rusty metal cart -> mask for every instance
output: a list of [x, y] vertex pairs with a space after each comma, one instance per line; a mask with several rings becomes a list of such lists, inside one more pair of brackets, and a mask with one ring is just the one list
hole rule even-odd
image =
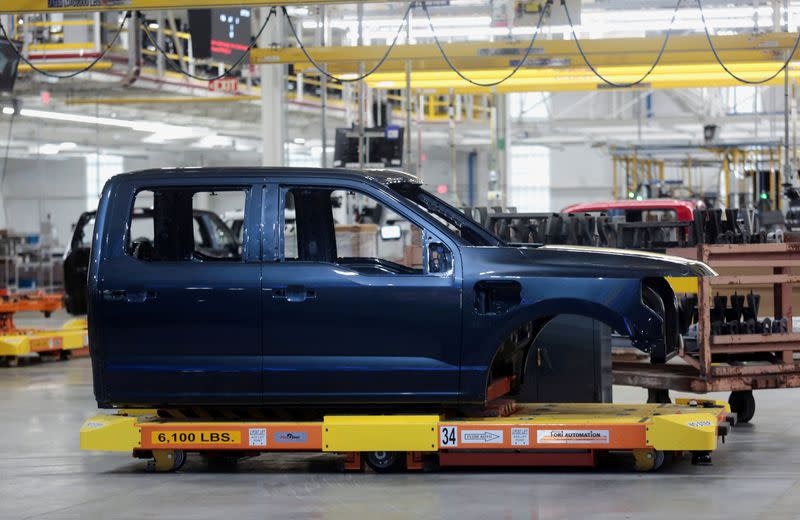
[[[649, 390], [651, 400], [664, 402], [669, 399], [668, 390], [674, 390], [698, 393], [731, 391], [729, 403], [741, 422], [748, 422], [756, 411], [752, 391], [758, 389], [800, 387], [800, 334], [792, 330], [792, 289], [800, 280], [800, 275], [792, 275], [792, 268], [800, 266], [800, 243], [764, 244], [699, 245], [695, 248], [680, 248], [667, 250], [669, 254], [703, 261], [719, 272], [721, 276], [700, 278], [697, 285], [698, 305], [697, 350], [688, 351], [685, 346], [679, 350], [679, 360], [659, 365], [637, 362], [614, 362], [613, 369], [615, 384], [644, 387]], [[787, 332], [768, 334], [746, 334], [712, 335], [710, 317], [714, 293], [749, 292], [752, 288], [761, 291], [762, 297], [772, 292], [772, 316], [786, 319]]]

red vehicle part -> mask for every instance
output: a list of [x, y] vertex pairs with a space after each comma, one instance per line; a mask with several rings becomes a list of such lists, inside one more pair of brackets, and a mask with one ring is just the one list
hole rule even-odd
[[606, 201], [583, 203], [571, 205], [564, 208], [561, 213], [607, 212], [611, 210], [635, 211], [658, 210], [673, 210], [676, 215], [676, 220], [681, 221], [693, 221], [693, 213], [696, 208], [696, 204], [691, 201], [668, 199], [650, 199], [648, 200], [628, 200]]

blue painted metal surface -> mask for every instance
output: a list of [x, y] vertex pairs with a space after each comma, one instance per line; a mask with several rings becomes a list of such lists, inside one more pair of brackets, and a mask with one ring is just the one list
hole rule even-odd
[[[404, 173], [307, 169], [227, 169], [151, 170], [115, 177], [106, 184], [98, 210], [89, 275], [89, 324], [95, 393], [100, 406], [327, 404], [446, 404], [475, 403], [484, 401], [489, 368], [503, 339], [523, 324], [562, 314], [587, 315], [609, 324], [642, 347], [662, 341], [661, 319], [641, 302], [641, 283], [643, 278], [711, 274], [703, 264], [621, 252], [559, 248], [511, 248], [487, 233], [474, 238], [481, 246], [472, 245], [404, 194], [416, 179]], [[281, 189], [297, 185], [358, 189], [423, 229], [430, 241], [443, 244], [453, 255], [453, 270], [448, 273], [402, 274], [365, 274], [347, 266], [322, 262], [281, 262]], [[205, 188], [231, 186], [247, 190], [242, 262], [143, 262], [125, 253], [127, 223], [137, 190], [167, 187]], [[476, 283], [519, 283], [519, 302], [499, 313], [479, 309]]]

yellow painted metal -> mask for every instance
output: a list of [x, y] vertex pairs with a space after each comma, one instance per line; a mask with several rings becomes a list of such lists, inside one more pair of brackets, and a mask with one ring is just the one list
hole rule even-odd
[[728, 198], [730, 186], [730, 166], [729, 155], [727, 151], [723, 151], [723, 185], [720, 190], [720, 195], [722, 204], [727, 208], [730, 202]]
[[725, 413], [731, 413], [731, 408], [728, 402], [720, 400], [696, 398], [676, 398], [673, 400], [675, 405], [680, 406], [708, 406], [722, 409]]
[[80, 430], [80, 450], [101, 451], [130, 452], [141, 445], [141, 429], [138, 425], [138, 417], [100, 414], [86, 420]]
[[[98, 1], [94, 2], [73, 0], [3, 0], [0, 4], [0, 14], [43, 12], [85, 12], [135, 10], [180, 9], [223, 7], [299, 5], [305, 6], [309, 4], [308, 0], [183, 0], [126, 0]], [[318, 1], [310, 2], [316, 4], [354, 3], [354, 0], [332, 0]], [[359, 0], [360, 3], [378, 2], [378, 0]], [[383, 3], [400, 0], [379, 0]]]
[[[586, 68], [543, 68], [522, 70], [509, 80], [495, 87], [495, 91], [503, 93], [535, 91], [572, 91], [606, 89], [606, 85]], [[639, 88], [662, 89], [737, 86], [742, 85], [716, 64], [701, 65], [678, 65], [658, 67]], [[456, 93], [490, 93], [491, 89], [470, 85], [449, 69], [433, 72], [412, 72], [411, 88], [431, 94], [447, 94], [452, 88]], [[774, 62], [758, 62], [760, 63], [731, 65], [732, 70], [746, 79], [759, 80], [772, 74], [780, 66]], [[633, 67], [598, 67], [599, 72], [612, 81], [620, 83], [635, 81], [650, 68], [645, 66]], [[369, 87], [379, 89], [403, 89], [404, 81], [395, 73], [377, 72], [366, 79]], [[478, 70], [464, 71], [472, 80], [488, 82], [497, 79], [502, 75], [501, 70]], [[789, 73], [791, 79], [800, 78], [800, 71], [792, 67]], [[776, 78], [765, 84], [778, 85], [782, 80]]]
[[439, 415], [386, 415], [384, 416], [325, 416], [323, 424], [323, 451], [330, 452], [398, 451], [436, 451], [438, 443], [438, 427]]
[[[82, 69], [87, 66], [89, 62], [74, 62], [52, 63], [37, 63], [36, 68], [52, 72], [65, 71], [72, 71]], [[96, 63], [92, 69], [94, 71], [103, 71], [110, 70], [113, 66], [112, 62], [104, 61]], [[18, 70], [20, 72], [31, 72], [32, 68], [28, 65], [23, 63], [19, 65]]]
[[[497, 92], [584, 90], [607, 88], [583, 63], [573, 40], [546, 40], [537, 42], [535, 58], [537, 65], [521, 69], [516, 75], [496, 88]], [[445, 96], [452, 89], [459, 93], [486, 93], [491, 89], [470, 85], [450, 70], [435, 45], [397, 45], [379, 71], [367, 78], [369, 87], [383, 89], [402, 89], [406, 86], [405, 63], [412, 62], [411, 88]], [[740, 84], [724, 71], [715, 60], [703, 34], [672, 37], [661, 62], [641, 88], [673, 88], [711, 86], [732, 86]], [[748, 80], [761, 79], [775, 72], [795, 41], [795, 33], [767, 33], [760, 35], [730, 35], [713, 37], [715, 45], [731, 69]], [[663, 41], [661, 37], [643, 38], [617, 38], [585, 40], [584, 47], [588, 56], [599, 72], [613, 81], [622, 83], [634, 81], [648, 71]], [[472, 79], [485, 82], [501, 78], [522, 56], [525, 49], [524, 42], [471, 42], [445, 45], [446, 52], [456, 66]], [[387, 50], [387, 46], [363, 46], [359, 47], [316, 47], [307, 49], [315, 60], [327, 65], [329, 72], [345, 77], [354, 76], [360, 62], [374, 64]], [[314, 70], [302, 51], [296, 48], [264, 48], [251, 51], [251, 63], [290, 63], [299, 71]], [[790, 77], [798, 77], [800, 72], [791, 66]], [[783, 78], [776, 78], [771, 83], [778, 84]]]
[[86, 318], [71, 318], [61, 326], [63, 330], [74, 330], [78, 329], [85, 330], [88, 328], [88, 322]]
[[22, 27], [48, 27], [75, 26], [87, 26], [94, 25], [94, 20], [90, 19], [83, 20], [76, 20], [44, 21], [29, 21], [24, 23]]
[[635, 470], [641, 472], [650, 471], [655, 468], [656, 456], [656, 450], [651, 448], [647, 449], [636, 449], [632, 450], [634, 458], [634, 466]]
[[258, 101], [262, 97], [254, 95], [241, 95], [239, 96], [221, 96], [185, 97], [139, 97], [91, 98], [72, 98], [65, 101], [66, 105], [93, 105], [97, 104], [108, 105], [148, 104], [184, 104], [207, 103], [224, 103], [250, 101]]
[[699, 411], [695, 413], [653, 415], [648, 422], [646, 434], [647, 444], [657, 450], [664, 451], [711, 451], [716, 449], [718, 420], [717, 416], [709, 412]]
[[[194, 60], [185, 55], [182, 59], [178, 54], [172, 53], [166, 53], [165, 56], [167, 59], [174, 60], [182, 60], [183, 62], [190, 63], [194, 61]], [[153, 56], [160, 54], [160, 52], [155, 50], [146, 49], [142, 49], [142, 52], [144, 55]]]
[[694, 277], [667, 277], [666, 279], [675, 293], [681, 293], [696, 294], [698, 291], [698, 278]]
[[17, 357], [37, 352], [47, 352], [53, 350], [73, 350], [83, 348], [88, 344], [87, 330], [73, 329], [66, 330], [38, 331], [9, 335], [0, 335], [0, 356], [12, 356]]
[[[612, 65], [623, 66], [651, 65], [663, 42], [663, 36], [640, 38], [607, 38], [582, 40], [582, 46], [591, 62], [598, 66]], [[733, 62], [781, 61], [785, 59], [784, 52], [792, 49], [797, 34], [784, 32], [775, 32], [758, 35], [729, 35], [712, 37], [716, 47], [724, 58]], [[503, 42], [475, 42], [442, 44], [446, 52], [455, 65], [471, 69], [510, 69], [515, 61], [523, 57], [528, 41]], [[376, 62], [388, 51], [388, 46], [307, 47], [309, 54], [318, 62], [328, 64], [331, 73], [355, 72], [351, 65], [361, 62]], [[412, 61], [414, 71], [445, 70], [446, 65], [435, 43], [434, 44], [395, 45], [381, 71], [393, 71], [404, 74], [403, 63], [407, 60]], [[716, 63], [704, 35], [671, 36], [661, 62], [664, 65]], [[546, 60], [567, 60], [566, 67], [584, 65], [573, 39], [561, 40], [541, 40], [536, 42], [534, 59], [548, 68]], [[251, 63], [293, 64], [301, 68], [311, 65], [301, 50], [295, 47], [254, 49], [251, 53]]]
[[77, 50], [93, 50], [96, 46], [90, 42], [77, 42], [75, 43], [32, 43], [28, 45], [27, 49], [29, 52], [46, 51], [63, 51], [68, 50], [72, 51]]

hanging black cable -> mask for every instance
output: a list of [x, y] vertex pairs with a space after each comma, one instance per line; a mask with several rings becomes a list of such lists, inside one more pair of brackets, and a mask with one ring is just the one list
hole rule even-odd
[[21, 61], [30, 66], [32, 70], [45, 76], [57, 79], [69, 79], [75, 77], [92, 69], [100, 60], [104, 58], [110, 49], [114, 46], [120, 35], [127, 19], [131, 17], [131, 12], [127, 11], [120, 24], [112, 40], [94, 60], [82, 69], [63, 75], [55, 74], [39, 68], [24, 56], [19, 49], [18, 50], [9, 37], [3, 24], [0, 21], [0, 32], [4, 38], [8, 41], [10, 46]]
[[374, 73], [382, 66], [396, 45], [399, 36], [403, 27], [407, 22], [409, 14], [415, 2], [411, 2], [406, 10], [402, 20], [391, 44], [379, 61], [368, 71], [358, 77], [348, 78], [339, 77], [329, 73], [312, 58], [302, 42], [294, 25], [289, 16], [285, 7], [281, 7], [286, 18], [291, 31], [301, 50], [310, 63], [322, 74], [328, 78], [342, 83], [357, 82], [362, 80]]
[[696, 0], [699, 8], [702, 22], [704, 27], [705, 35], [714, 56], [719, 65], [723, 68], [725, 72], [738, 81], [750, 85], [758, 85], [766, 83], [772, 80], [785, 70], [797, 50], [800, 43], [800, 31], [795, 41], [792, 50], [780, 68], [773, 74], [765, 79], [757, 80], [748, 80], [741, 77], [736, 74], [729, 69], [722, 60], [718, 53], [716, 48], [713, 43], [705, 17], [701, 0]]
[[494, 87], [506, 81], [516, 74], [520, 69], [526, 63], [540, 30], [541, 24], [546, 12], [552, 4], [552, 0], [548, 0], [542, 7], [538, 21], [531, 39], [522, 58], [517, 64], [506, 76], [499, 80], [485, 83], [476, 81], [471, 79], [466, 76], [455, 66], [447, 55], [440, 41], [433, 25], [431, 17], [427, 7], [426, 2], [422, 1], [422, 8], [425, 13], [436, 45], [439, 51], [449, 68], [463, 80], [473, 85], [481, 87]]
[[648, 77], [649, 77], [661, 60], [663, 56], [672, 32], [672, 28], [681, 4], [683, 0], [678, 0], [674, 9], [671, 20], [659, 51], [654, 62], [647, 72], [642, 77], [635, 81], [628, 83], [617, 83], [612, 81], [601, 75], [595, 67], [590, 62], [583, 49], [579, 38], [576, 33], [566, 1], [562, 2], [570, 26], [573, 39], [584, 62], [593, 73], [607, 85], [618, 88], [627, 88], [639, 85]]
[[230, 75], [233, 71], [237, 69], [255, 46], [259, 38], [267, 26], [271, 18], [276, 13], [276, 8], [272, 7], [262, 25], [242, 55], [234, 62], [232, 66], [216, 76], [204, 77], [196, 75], [184, 70], [180, 64], [176, 64], [169, 58], [166, 50], [162, 48], [152, 36], [146, 24], [142, 24], [142, 28], [148, 40], [154, 47], [164, 58], [167, 65], [174, 71], [196, 80], [203, 81], [212, 81], [220, 79]]

